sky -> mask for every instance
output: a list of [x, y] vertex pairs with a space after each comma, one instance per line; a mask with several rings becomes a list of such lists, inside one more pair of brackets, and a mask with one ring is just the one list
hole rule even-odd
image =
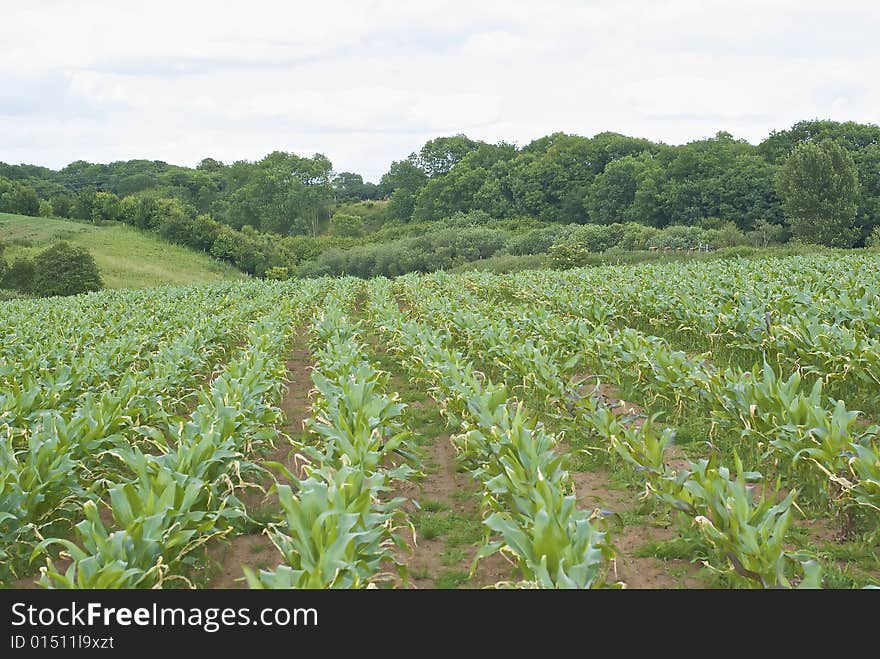
[[819, 118], [877, 123], [880, 109], [880, 13], [872, 0], [620, 0], [608, 1], [528, 0], [310, 1], [76, 0], [0, 1], [0, 161], [61, 167], [72, 161], [108, 162], [140, 158], [193, 166], [207, 156], [226, 162], [258, 159], [274, 150], [327, 155], [337, 171], [355, 171], [376, 182], [394, 160], [402, 159], [433, 137], [463, 133], [474, 139], [522, 144], [556, 131], [590, 136], [606, 130], [677, 144], [727, 131], [753, 143], [802, 119]]

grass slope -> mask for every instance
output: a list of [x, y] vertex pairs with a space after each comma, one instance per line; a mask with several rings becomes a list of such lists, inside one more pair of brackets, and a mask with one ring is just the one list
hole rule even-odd
[[86, 247], [95, 259], [107, 288], [128, 288], [149, 287], [164, 284], [199, 284], [246, 277], [241, 272], [206, 255], [165, 241], [156, 235], [117, 223], [100, 226], [54, 218], [32, 217], [0, 213], [0, 241], [6, 245], [5, 258], [9, 263], [19, 256], [31, 257], [60, 239]]

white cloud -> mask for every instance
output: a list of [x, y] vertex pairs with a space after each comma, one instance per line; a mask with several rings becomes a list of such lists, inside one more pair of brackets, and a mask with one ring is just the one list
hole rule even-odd
[[315, 3], [293, 2], [118, 2], [86, 0], [76, 3], [52, 1], [5, 9], [0, 26], [0, 160], [61, 166], [77, 158], [100, 161], [141, 157], [193, 165], [206, 155], [227, 160], [258, 158], [274, 149], [326, 153], [338, 170], [355, 170], [376, 181], [393, 159], [400, 159], [436, 135], [463, 132], [475, 138], [525, 142], [556, 130], [587, 135], [609, 129], [677, 144], [724, 130], [755, 141], [800, 119], [821, 116], [875, 122], [879, 96], [872, 83], [880, 60], [880, 46], [874, 37], [880, 25], [873, 3], [856, 0], [831, 4], [815, 0], [642, 0], [589, 2], [525, 0]]

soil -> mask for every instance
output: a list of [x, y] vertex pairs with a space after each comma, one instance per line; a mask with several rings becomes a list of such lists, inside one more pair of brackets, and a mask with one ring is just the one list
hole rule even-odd
[[[461, 497], [461, 493], [475, 493], [479, 490], [470, 475], [456, 472], [456, 452], [449, 435], [442, 435], [435, 438], [426, 450], [425, 464], [435, 466], [418, 485], [409, 484], [394, 495], [440, 502], [451, 512], [480, 517], [479, 506], [475, 496]], [[478, 550], [476, 545], [458, 545], [465, 555], [458, 565], [444, 565], [441, 558], [447, 548], [447, 541], [441, 537], [436, 539], [413, 538], [407, 537], [412, 549], [412, 554], [401, 553], [398, 558], [407, 565], [410, 574], [430, 575], [416, 579], [411, 577], [411, 586], [417, 588], [436, 588], [439, 575], [450, 570], [469, 571]], [[469, 588], [480, 588], [493, 585], [500, 581], [513, 580], [514, 567], [502, 556], [497, 554], [479, 561], [473, 576], [464, 585]]]
[[[284, 419], [275, 448], [268, 452], [261, 462], [277, 462], [283, 465], [298, 477], [304, 476], [305, 457], [296, 452], [287, 436], [298, 436], [302, 433], [305, 420], [310, 416], [311, 358], [307, 345], [305, 329], [299, 329], [286, 363], [286, 388], [279, 404]], [[211, 546], [209, 553], [219, 566], [219, 574], [210, 581], [209, 588], [246, 588], [241, 567], [247, 565], [256, 571], [257, 567], [274, 568], [280, 561], [279, 553], [264, 534], [245, 534], [233, 537]], [[249, 510], [260, 508], [278, 509], [277, 496], [273, 493], [267, 495], [257, 489], [241, 493], [241, 499]], [[261, 486], [266, 492], [273, 483], [272, 476], [267, 476]], [[287, 480], [283, 474], [273, 472], [280, 483]]]
[[[701, 567], [682, 560], [663, 560], [652, 557], [636, 557], [635, 552], [649, 540], [669, 540], [675, 535], [673, 530], [656, 526], [647, 521], [622, 527], [612, 522], [610, 526], [611, 540], [618, 553], [606, 578], [609, 583], [622, 582], [626, 588], [703, 588], [703, 582], [695, 576]], [[607, 472], [603, 470], [592, 471], [570, 472], [579, 506], [585, 509], [600, 509], [621, 514], [638, 508], [640, 492], [614, 487]]]
[[216, 547], [212, 552], [215, 559], [220, 565], [220, 572], [211, 580], [210, 589], [244, 589], [248, 587], [244, 577], [242, 566], [248, 566], [256, 572], [262, 568], [270, 569], [276, 567], [281, 561], [280, 554], [265, 534], [246, 534], [233, 537]]

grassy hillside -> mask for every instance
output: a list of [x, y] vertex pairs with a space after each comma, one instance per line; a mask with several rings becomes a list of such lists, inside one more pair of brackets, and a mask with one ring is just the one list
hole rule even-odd
[[53, 218], [32, 217], [0, 213], [0, 239], [6, 246], [5, 257], [8, 263], [20, 255], [30, 257], [60, 239], [86, 247], [95, 259], [107, 288], [149, 287], [164, 284], [198, 284], [245, 277], [233, 267], [216, 261], [207, 255], [165, 242], [158, 236], [116, 223], [100, 226]]

